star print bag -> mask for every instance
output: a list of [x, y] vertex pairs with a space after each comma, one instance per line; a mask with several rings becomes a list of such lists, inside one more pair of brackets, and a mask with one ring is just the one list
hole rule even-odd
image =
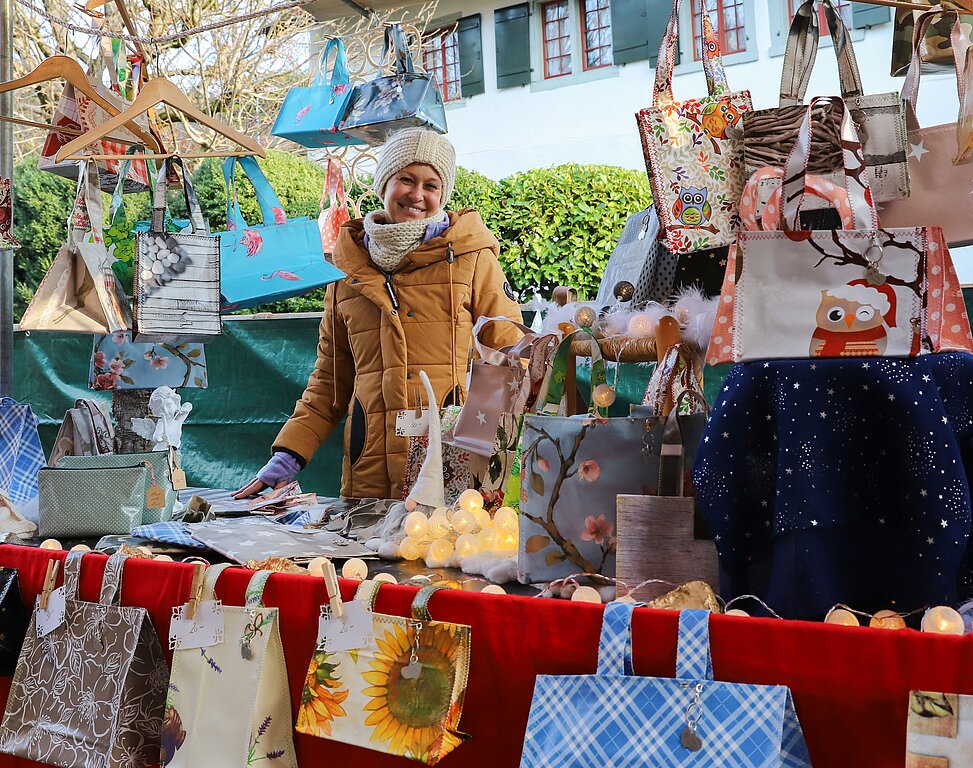
[[957, 275], [939, 226], [901, 228], [880, 227], [861, 150], [850, 114], [842, 107], [842, 149], [845, 189], [838, 189], [825, 180], [819, 190], [836, 204], [845, 224], [844, 229], [803, 231], [797, 225], [802, 204], [811, 187], [806, 177], [812, 122], [816, 104], [837, 97], [818, 97], [808, 107], [784, 174], [780, 222], [773, 222], [770, 202], [763, 215], [763, 231], [742, 230], [737, 250], [728, 267], [706, 360], [711, 364], [762, 359], [877, 356], [908, 357], [929, 352], [973, 349], [969, 323]]
[[636, 676], [633, 671], [631, 618], [637, 603], [609, 602], [605, 607], [599, 644], [597, 670], [595, 675], [539, 675], [536, 680], [520, 768], [601, 768], [606, 765], [615, 768], [811, 768], [810, 758], [790, 691], [787, 687], [714, 681], [710, 646], [708, 610], [682, 610], [680, 615], [675, 679]]
[[142, 768], [158, 762], [165, 692], [169, 674], [159, 641], [146, 608], [120, 605], [125, 555], [114, 555], [106, 561], [99, 602], [81, 601], [78, 590], [83, 559], [91, 563], [102, 556], [70, 551], [64, 563], [64, 620], [44, 637], [39, 635], [37, 609], [31, 618], [12, 683], [0, 732], [0, 752], [65, 768]]
[[[929, 10], [919, 16], [915, 27], [913, 59], [903, 85], [902, 96], [907, 103], [908, 139], [908, 158], [912, 192], [910, 199], [888, 203], [881, 208], [882, 223], [887, 227], [940, 226], [948, 244], [954, 246], [973, 243], [973, 158], [954, 164], [954, 158], [966, 156], [973, 147], [973, 90], [968, 85], [973, 59], [968, 42], [964, 43], [960, 36], [961, 24], [957, 21], [953, 24], [951, 41], [959, 96], [961, 103], [958, 122], [923, 128], [919, 126], [915, 112], [921, 73], [920, 50], [925, 30], [941, 13]], [[955, 11], [941, 11], [942, 15], [956, 19], [960, 15]]]
[[654, 85], [652, 106], [636, 114], [654, 202], [660, 221], [660, 239], [672, 253], [683, 254], [732, 244], [739, 223], [738, 202], [744, 183], [743, 144], [740, 132], [743, 114], [752, 110], [750, 91], [730, 92], [722, 62], [719, 46], [706, 10], [700, 14], [703, 44], [702, 60], [709, 96], [697, 100], [675, 101], [672, 92], [672, 75], [678, 44], [679, 0], [675, 0], [659, 53]]
[[[252, 307], [298, 296], [341, 279], [345, 274], [325, 260], [320, 232], [316, 221], [306, 217], [288, 219], [280, 200], [253, 156], [227, 158], [222, 165], [227, 188], [227, 231], [218, 234], [220, 245], [221, 309], [226, 311]], [[236, 193], [235, 168], [238, 163], [254, 187], [263, 220], [263, 224], [251, 226], [244, 220]]]
[[[215, 601], [215, 585], [227, 563], [206, 568], [202, 593], [197, 609], [197, 616], [205, 615], [211, 607], [222, 615], [223, 630], [218, 642], [201, 647], [182, 647], [181, 638], [169, 640], [174, 649], [172, 671], [165, 708], [161, 765], [170, 768], [240, 768], [251, 765], [296, 768], [290, 700], [284, 656], [278, 628], [278, 609], [263, 606], [262, 595], [271, 571], [256, 571], [247, 586], [245, 606], [227, 606]], [[184, 611], [183, 605], [173, 611]]]
[[[296, 725], [298, 733], [330, 739], [434, 765], [470, 738], [458, 730], [469, 676], [471, 627], [433, 620], [429, 611], [429, 599], [444, 585], [429, 585], [419, 590], [413, 601], [409, 618], [371, 612], [380, 583], [363, 580], [353, 602], [365, 603], [357, 613], [365, 613], [366, 638], [358, 647], [331, 651], [321, 637], [309, 664]], [[344, 604], [348, 615], [350, 602]]]

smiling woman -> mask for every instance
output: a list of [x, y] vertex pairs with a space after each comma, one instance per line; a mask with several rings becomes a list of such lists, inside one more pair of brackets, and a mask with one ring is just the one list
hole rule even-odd
[[[462, 402], [473, 325], [480, 316], [502, 316], [521, 322], [521, 313], [498, 262], [499, 244], [475, 210], [446, 211], [455, 180], [455, 151], [447, 138], [426, 129], [408, 128], [393, 134], [381, 150], [373, 184], [385, 207], [343, 225], [334, 252], [334, 262], [347, 276], [328, 288], [320, 331], [317, 361], [301, 401], [275, 440], [272, 459], [237, 496], [248, 496], [294, 478], [346, 414], [342, 492], [343, 497], [401, 498], [409, 439], [395, 434], [396, 413], [417, 406], [420, 370], [429, 376], [437, 401], [433, 407]], [[484, 329], [483, 342], [495, 350], [515, 343], [521, 334], [508, 323], [492, 323]]]

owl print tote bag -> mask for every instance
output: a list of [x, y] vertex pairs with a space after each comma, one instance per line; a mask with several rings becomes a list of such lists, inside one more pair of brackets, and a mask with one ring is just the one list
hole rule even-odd
[[656, 71], [652, 105], [636, 114], [653, 197], [660, 222], [660, 239], [672, 253], [683, 254], [732, 244], [739, 225], [738, 202], [745, 181], [743, 147], [740, 131], [743, 114], [752, 110], [750, 91], [730, 92], [716, 37], [705, 8], [700, 15], [703, 44], [702, 58], [709, 96], [697, 100], [675, 101], [672, 92], [672, 74], [677, 52], [680, 2], [675, 0], [660, 50]]
[[861, 149], [849, 111], [842, 106], [842, 151], [850, 227], [838, 230], [800, 231], [797, 222], [807, 189], [805, 176], [810, 148], [812, 109], [826, 98], [816, 98], [808, 107], [784, 174], [780, 230], [768, 230], [765, 215], [764, 231], [742, 231], [735, 258], [729, 263], [707, 357], [710, 363], [776, 358], [891, 356], [906, 357], [934, 351], [973, 349], [973, 343], [959, 285], [941, 230], [937, 227], [880, 228]]

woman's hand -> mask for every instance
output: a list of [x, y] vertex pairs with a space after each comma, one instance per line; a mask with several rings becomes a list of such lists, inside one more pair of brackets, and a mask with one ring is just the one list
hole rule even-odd
[[302, 468], [295, 458], [287, 453], [279, 451], [274, 453], [266, 465], [258, 472], [256, 477], [246, 485], [232, 494], [233, 499], [240, 499], [249, 498], [257, 495], [269, 487], [279, 488], [293, 480]]
[[232, 494], [232, 498], [237, 499], [242, 499], [254, 497], [260, 493], [269, 486], [257, 478], [255, 478], [243, 487]]

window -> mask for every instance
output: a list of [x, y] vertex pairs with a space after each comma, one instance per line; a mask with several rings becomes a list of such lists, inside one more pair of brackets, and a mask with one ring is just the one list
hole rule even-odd
[[583, 68], [587, 70], [613, 65], [613, 44], [611, 24], [611, 14], [609, 0], [579, 0], [582, 20], [582, 54]]
[[[832, 0], [832, 4], [840, 15], [842, 20], [849, 29], [853, 26], [853, 13], [851, 0]], [[824, 6], [819, 4], [818, 8], [819, 22], [819, 28], [822, 34], [828, 34], [828, 28]], [[792, 20], [796, 9], [800, 7], [802, 0], [788, 0], [790, 17]]]
[[461, 70], [458, 49], [458, 34], [454, 26], [431, 33], [423, 42], [424, 69], [431, 74], [435, 74], [437, 83], [443, 98], [444, 102], [456, 101], [462, 97], [461, 84]]
[[543, 28], [543, 41], [544, 75], [546, 79], [571, 74], [571, 24], [568, 0], [556, 0], [552, 2], [542, 3], [541, 12]]
[[700, 61], [702, 45], [700, 23], [701, 3], [705, 2], [706, 9], [717, 36], [721, 51], [724, 56], [747, 51], [746, 15], [743, 0], [692, 0], [692, 32], [694, 44], [694, 59]]

